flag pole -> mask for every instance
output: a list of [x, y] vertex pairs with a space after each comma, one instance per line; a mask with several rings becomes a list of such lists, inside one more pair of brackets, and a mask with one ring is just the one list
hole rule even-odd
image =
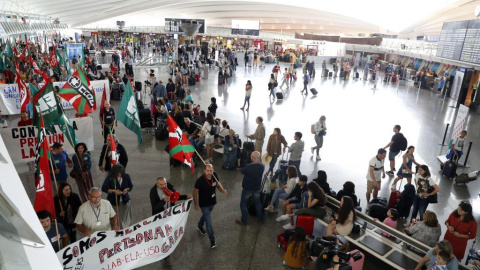
[[[117, 182], [115, 178], [114, 181], [114, 188], [115, 188], [114, 192], [116, 204], [116, 208], [117, 214], [118, 217], [120, 216], [118, 202], [118, 198], [116, 192], [116, 182]], [[117, 225], [120, 229], [119, 222], [120, 224], [119, 219], [120, 218], [117, 218], [117, 219]]]
[[[202, 162], [205, 166], [207, 165], [201, 156], [197, 151], [196, 149], [195, 152], [201, 160]], [[212, 174], [212, 175], [216, 182], [220, 183], [220, 181], [215, 177], [216, 176]], [[193, 167], [193, 164], [192, 165]]]
[[[64, 121], [63, 121], [68, 134], [68, 136], [72, 142], [74, 142], [69, 129], [66, 123], [65, 118], [65, 114], [62, 115], [62, 116], [64, 119]], [[82, 172], [83, 172], [83, 167], [81, 163], [80, 164], [80, 159], [76, 151], [75, 152], [75, 156], [77, 157], [77, 161], [79, 165]], [[75, 146], [74, 147], [75, 149]]]
[[[107, 153], [109, 145], [106, 143], [107, 147], [106, 145], [106, 150], [102, 159], [101, 165], [102, 164], [103, 164], [105, 160]], [[108, 135], [112, 135], [111, 140], [115, 139], [113, 137], [113, 135], [112, 130], [108, 129], [110, 130], [110, 134]], [[102, 132], [103, 134], [103, 131]]]
[[59, 198], [59, 203], [61, 211], [62, 213], [63, 211], [63, 209], [59, 194], [58, 193], [58, 187], [55, 174], [55, 170], [53, 170], [53, 166], [51, 158], [49, 161], [52, 171], [52, 174], [54, 179], [55, 189], [57, 190], [57, 194]]
[[61, 238], [59, 234], [57, 219], [54, 219], [55, 223], [55, 227], [56, 231], [57, 239], [59, 250], [61, 250], [60, 239]]

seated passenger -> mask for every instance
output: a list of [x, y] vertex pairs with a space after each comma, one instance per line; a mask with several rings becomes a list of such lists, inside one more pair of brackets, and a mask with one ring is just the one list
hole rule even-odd
[[425, 265], [425, 269], [430, 269], [435, 265], [437, 255], [442, 251], [449, 253], [449, 258], [446, 262], [446, 268], [449, 270], [455, 270], [459, 269], [458, 259], [453, 255], [453, 248], [449, 241], [445, 240], [441, 241], [436, 243], [435, 247], [429, 250], [425, 256], [420, 260], [414, 270], [421, 270]]
[[438, 222], [436, 214], [434, 212], [427, 210], [424, 214], [423, 221], [419, 221], [411, 224], [411, 226], [404, 230], [405, 233], [415, 239], [431, 247], [433, 247], [439, 239], [441, 235], [441, 228]]
[[327, 175], [325, 171], [321, 170], [320, 169], [317, 173], [317, 178], [312, 180], [315, 182], [320, 186], [326, 195], [331, 196], [335, 196], [336, 194], [334, 191], [333, 193], [327, 181]]
[[308, 215], [312, 216], [316, 218], [323, 219], [326, 213], [326, 205], [327, 199], [325, 194], [316, 182], [310, 182], [307, 186], [308, 192], [305, 193], [301, 199], [308, 203], [302, 208], [298, 210], [294, 213], [289, 213], [290, 223], [282, 227], [285, 229], [290, 229], [294, 228], [293, 223], [293, 215]]
[[341, 197], [340, 206], [337, 215], [336, 213], [336, 218], [330, 218], [330, 223], [327, 227], [326, 236], [334, 235], [338, 235], [345, 236], [351, 233], [356, 217], [355, 213], [354, 208], [353, 200], [347, 196]]
[[293, 210], [301, 208], [301, 204], [302, 196], [307, 190], [307, 183], [308, 179], [306, 176], [302, 175], [292, 191], [288, 196], [284, 202], [282, 204], [282, 215], [275, 220], [279, 222], [289, 219], [289, 214], [293, 213]]
[[[384, 219], [383, 223], [388, 226], [395, 229], [397, 228], [397, 223], [399, 215], [398, 211], [396, 209], [392, 208], [387, 211], [387, 218]], [[382, 230], [381, 234], [387, 237], [388, 237], [392, 236], [386, 232]], [[373, 220], [378, 221], [380, 221], [376, 218]]]
[[295, 166], [291, 165], [287, 168], [287, 171], [288, 179], [286, 185], [282, 187], [276, 188], [272, 196], [272, 198], [270, 204], [264, 209], [272, 212], [278, 212], [278, 204], [280, 199], [285, 200], [293, 190], [296, 184], [296, 180], [298, 176], [297, 171]]
[[287, 250], [283, 257], [284, 261], [283, 264], [293, 268], [302, 268], [305, 266], [306, 260], [308, 256], [307, 246], [306, 244], [307, 240], [305, 231], [303, 227], [296, 227], [293, 235], [288, 239], [288, 243]]
[[343, 189], [341, 190], [337, 193], [335, 198], [340, 201], [342, 197], [347, 196], [351, 198], [353, 202], [355, 207], [359, 207], [359, 203], [356, 195], [355, 194], [355, 185], [354, 183], [350, 181], [346, 181], [343, 186]]

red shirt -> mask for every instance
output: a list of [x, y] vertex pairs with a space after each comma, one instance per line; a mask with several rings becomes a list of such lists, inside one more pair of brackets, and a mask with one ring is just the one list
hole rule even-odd
[[460, 217], [456, 217], [452, 212], [446, 222], [455, 229], [455, 231], [461, 234], [465, 234], [469, 235], [469, 238], [462, 238], [454, 236], [450, 230], [447, 230], [444, 237], [444, 240], [448, 240], [451, 244], [453, 248], [453, 253], [460, 262], [463, 258], [467, 245], [468, 240], [476, 238], [477, 228], [477, 224], [474, 220], [467, 222], [461, 222]]
[[25, 121], [23, 119], [19, 121], [18, 124], [19, 128], [21, 126], [28, 126], [33, 125], [33, 119], [29, 119]]

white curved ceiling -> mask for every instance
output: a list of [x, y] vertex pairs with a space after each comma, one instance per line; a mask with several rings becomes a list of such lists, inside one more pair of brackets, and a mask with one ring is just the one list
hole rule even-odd
[[289, 32], [341, 34], [376, 33], [394, 34], [401, 33], [414, 33], [420, 35], [438, 35], [443, 21], [474, 19], [473, 11], [476, 5], [480, 4], [480, 0], [408, 0], [396, 1], [374, 0], [296, 0], [211, 0], [207, 1], [189, 0], [88, 0], [80, 1], [64, 0], [1, 0], [0, 10], [24, 13], [32, 13], [59, 19], [74, 27], [85, 25], [113, 25], [116, 20], [126, 21], [126, 26], [164, 26], [164, 18], [178, 18], [205, 19], [207, 26], [217, 26], [230, 27], [232, 19], [260, 20], [261, 30]]

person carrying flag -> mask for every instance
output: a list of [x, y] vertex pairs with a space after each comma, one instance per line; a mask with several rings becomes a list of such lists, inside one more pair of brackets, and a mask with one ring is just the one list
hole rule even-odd
[[[107, 142], [103, 145], [99, 160], [98, 166], [100, 171], [109, 171], [111, 168], [113, 163], [112, 160], [112, 152], [116, 152], [113, 155], [116, 162], [120, 164], [126, 169], [128, 161], [128, 156], [126, 151], [123, 145], [119, 143], [117, 136], [112, 134], [107, 137]], [[111, 150], [115, 147], [115, 151]], [[111, 145], [113, 141], [114, 145]]]
[[115, 133], [114, 126], [115, 122], [116, 122], [114, 109], [110, 105], [109, 101], [105, 100], [104, 104], [104, 108], [105, 109], [100, 112], [100, 120], [103, 127], [103, 131], [104, 143], [106, 143], [107, 138], [108, 134], [112, 133], [114, 134]]

